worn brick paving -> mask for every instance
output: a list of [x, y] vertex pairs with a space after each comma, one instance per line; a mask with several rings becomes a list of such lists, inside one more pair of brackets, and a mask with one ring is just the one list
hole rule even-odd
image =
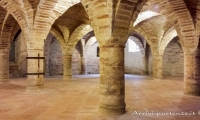
[[[166, 78], [161, 81], [157, 81], [153, 80], [151, 76], [129, 75], [125, 75], [126, 83], [125, 87], [126, 91], [125, 97], [127, 113], [122, 115], [103, 115], [98, 112], [98, 102], [99, 80], [99, 75], [76, 75], [78, 76], [73, 76], [73, 80], [69, 81], [63, 81], [61, 76], [57, 76], [53, 77], [45, 78], [45, 87], [43, 91], [35, 93], [26, 91], [26, 87], [27, 83], [25, 78], [10, 79], [9, 83], [0, 84], [0, 120], [189, 120], [196, 120], [200, 119], [200, 115], [197, 113], [200, 108], [200, 97], [187, 95], [183, 95], [183, 82], [182, 78]], [[138, 112], [143, 112], [147, 113], [149, 110], [149, 114], [157, 112], [162, 112], [162, 114], [169, 112], [187, 112], [189, 113], [194, 112], [195, 115], [155, 115], [143, 115]]]

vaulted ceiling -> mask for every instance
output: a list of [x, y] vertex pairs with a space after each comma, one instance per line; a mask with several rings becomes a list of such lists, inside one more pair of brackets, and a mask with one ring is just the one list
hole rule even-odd
[[[139, 21], [135, 26], [130, 24], [129, 32], [136, 32], [141, 35], [146, 39], [150, 40], [153, 35], [155, 40], [150, 42], [155, 43], [159, 43], [169, 30], [174, 28], [177, 32], [177, 35], [180, 37], [181, 41], [180, 41], [183, 46], [188, 46], [192, 47], [199, 43], [196, 39], [200, 32], [200, 4], [199, 0], [116, 0], [112, 1], [110, 0], [98, 2], [98, 0], [91, 1], [91, 0], [29, 0], [0, 0], [0, 25], [1, 37], [6, 32], [10, 32], [9, 42], [14, 36], [20, 28], [23, 30], [27, 30], [31, 32], [33, 30], [37, 30], [43, 33], [48, 33], [50, 30], [52, 28], [57, 31], [64, 36], [65, 32], [68, 31], [69, 37], [76, 28], [83, 24], [91, 25], [93, 20], [94, 20], [92, 16], [96, 13], [105, 12], [103, 11], [99, 11], [100, 8], [106, 5], [114, 13], [108, 13], [109, 16], [113, 14], [112, 18], [114, 23], [111, 27], [116, 28], [120, 28], [116, 26], [117, 21], [123, 20], [127, 17], [121, 15], [121, 13], [128, 13], [133, 7], [135, 11], [131, 19], [135, 21]], [[148, 11], [151, 11], [158, 14], [151, 16], [147, 17], [139, 15]], [[0, 42], [2, 45], [6, 42], [1, 39]], [[129, 17], [126, 21], [130, 21]], [[91, 9], [93, 13], [91, 15]]]

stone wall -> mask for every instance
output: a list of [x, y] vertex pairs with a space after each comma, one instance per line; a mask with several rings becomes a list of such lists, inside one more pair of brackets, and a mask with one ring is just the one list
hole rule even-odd
[[[165, 49], [163, 57], [163, 72], [164, 76], [183, 76], [184, 69], [183, 66], [183, 52], [180, 45], [176, 40], [172, 40]], [[48, 39], [52, 39], [48, 41], [48, 45], [45, 45], [45, 56], [48, 60], [44, 62], [47, 64], [46, 70], [48, 67], [50, 75], [62, 75], [63, 73], [62, 52], [61, 48], [57, 40], [53, 40], [52, 37], [46, 38]], [[15, 49], [15, 62], [18, 66], [18, 70], [16, 66], [16, 68], [19, 72], [20, 76], [26, 76], [27, 70], [27, 63], [26, 59], [27, 55], [26, 50], [26, 45], [24, 41], [23, 33], [21, 33], [17, 38], [15, 44], [16, 48]], [[125, 73], [135, 74], [139, 74], [141, 73], [143, 68], [142, 57], [141, 52], [128, 52], [128, 43], [126, 44], [125, 53]], [[97, 47], [99, 46], [98, 42], [94, 43], [94, 44], [87, 48], [87, 73], [90, 74], [99, 74], [99, 57], [97, 57]], [[80, 74], [81, 72], [81, 56], [79, 51], [80, 51], [78, 46], [76, 46], [76, 48], [73, 53], [72, 60], [72, 73], [75, 74]], [[152, 54], [150, 50], [149, 49], [148, 56], [148, 72], [151, 76], [152, 74]], [[16, 77], [12, 71], [10, 74], [11, 77]], [[52, 40], [54, 41], [51, 45], [51, 47], [49, 47]], [[13, 66], [13, 62], [12, 65], [10, 66]]]
[[[63, 65], [62, 50], [60, 45], [58, 41], [56, 40], [54, 40], [49, 50], [48, 63], [47, 61], [48, 65], [49, 73], [50, 76], [57, 75], [62, 75], [63, 73]], [[76, 48], [73, 53], [72, 58], [72, 73], [75, 74], [80, 74], [81, 72], [81, 60], [80, 53], [78, 51], [79, 47], [76, 46]]]
[[148, 51], [148, 55], [147, 53], [148, 59], [148, 73], [149, 75], [153, 75], [153, 59], [151, 49], [149, 47]]
[[[18, 70], [20, 75], [19, 76], [21, 77], [26, 76], [27, 70], [27, 62], [26, 58], [27, 56], [27, 52], [26, 43], [24, 42], [25, 40], [23, 34], [23, 32], [21, 32], [17, 38], [15, 42], [15, 62], [18, 66]], [[12, 76], [12, 73], [9, 75]], [[13, 77], [15, 77], [14, 75]]]
[[[166, 76], [183, 76], [184, 72], [184, 57], [183, 52], [181, 48], [181, 45], [175, 40], [174, 40], [169, 43], [164, 52], [163, 59], [163, 75]], [[140, 52], [129, 52], [128, 49], [128, 42], [127, 42], [125, 50], [125, 73], [134, 74], [139, 74], [142, 72], [143, 66], [142, 60], [142, 56]], [[151, 50], [148, 50], [148, 74], [151, 75], [153, 74], [153, 59], [152, 55]]]
[[48, 56], [49, 60], [49, 66], [48, 64], [49, 70], [49, 74], [50, 76], [57, 75], [61, 75], [63, 73], [63, 69], [62, 54], [62, 50], [60, 45], [58, 41], [56, 40], [51, 44], [49, 52], [49, 58]]
[[79, 50], [79, 48], [80, 47], [76, 46], [76, 50], [75, 48], [72, 55], [72, 73], [75, 74], [80, 74], [81, 72], [81, 58]]
[[179, 44], [177, 40], [172, 40], [167, 46], [164, 52], [163, 61], [163, 72], [164, 76], [183, 76], [184, 72], [184, 56], [180, 43]]
[[49, 76], [49, 55], [50, 51], [51, 43], [57, 39], [50, 33], [49, 33], [45, 41], [44, 48], [44, 57], [45, 55], [44, 65], [45, 67], [44, 68], [45, 76]]
[[99, 58], [101, 57], [97, 57], [97, 48], [99, 45], [98, 41], [97, 43], [96, 41], [94, 44], [90, 46], [87, 50], [87, 73], [90, 74], [99, 74]]
[[142, 72], [143, 66], [142, 60], [142, 56], [140, 51], [136, 52], [129, 52], [128, 49], [129, 49], [128, 46], [128, 41], [126, 44], [125, 51], [124, 49], [125, 53], [125, 73], [130, 74], [140, 74]]

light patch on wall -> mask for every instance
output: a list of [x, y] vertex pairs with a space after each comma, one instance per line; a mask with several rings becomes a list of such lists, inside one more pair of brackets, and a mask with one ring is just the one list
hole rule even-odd
[[86, 44], [86, 46], [90, 46], [94, 44], [97, 40], [95, 36], [93, 37], [91, 37]]
[[140, 12], [135, 22], [134, 21], [133, 28], [135, 26], [142, 21], [143, 21], [149, 18], [156, 16], [161, 15], [161, 14], [151, 11], [146, 11], [144, 12]]
[[139, 47], [133, 40], [129, 39], [128, 40], [128, 51], [131, 52], [136, 52], [140, 51]]

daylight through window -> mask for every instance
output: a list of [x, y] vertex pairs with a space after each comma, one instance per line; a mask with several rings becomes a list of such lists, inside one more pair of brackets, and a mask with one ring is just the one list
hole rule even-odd
[[128, 40], [128, 51], [131, 52], [136, 52], [140, 51], [139, 48], [139, 47], [133, 40], [129, 39]]

